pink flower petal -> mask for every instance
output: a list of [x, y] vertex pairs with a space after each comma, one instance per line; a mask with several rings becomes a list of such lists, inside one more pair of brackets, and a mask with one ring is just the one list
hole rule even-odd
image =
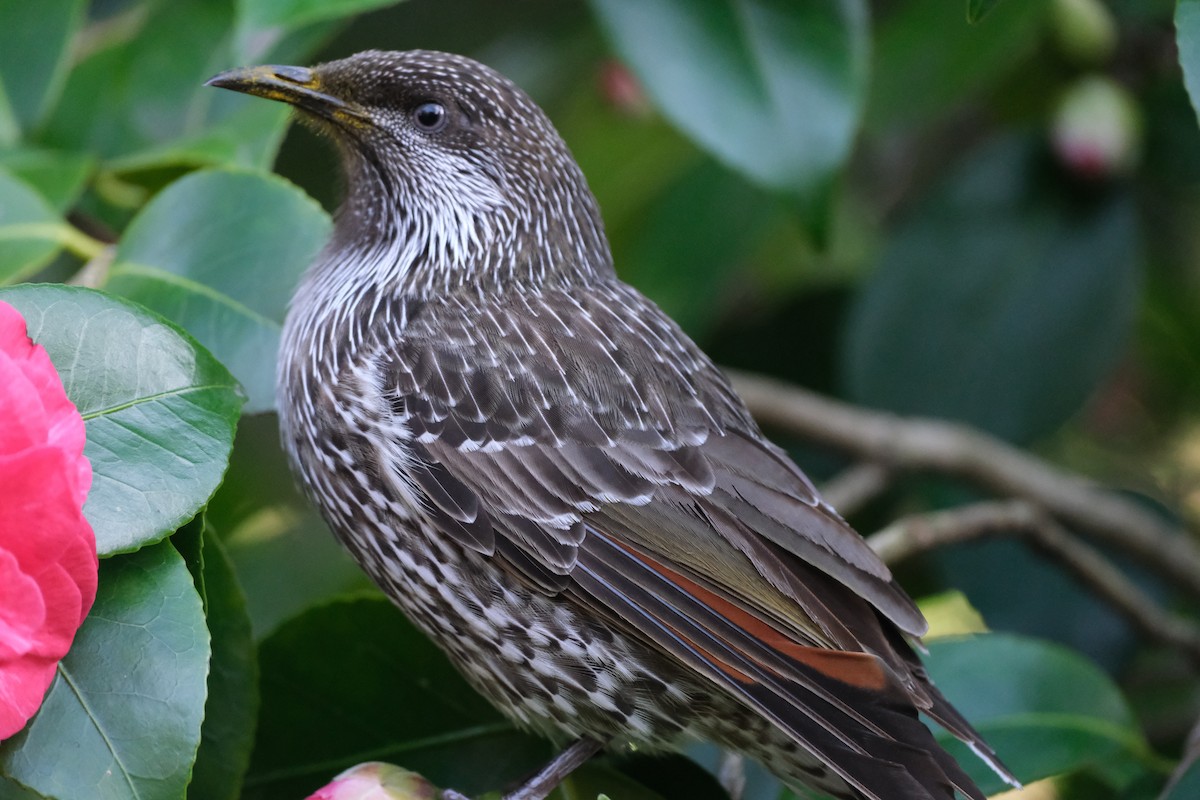
[[92, 480], [91, 465], [83, 454], [87, 427], [67, 395], [46, 351], [29, 340], [23, 319], [10, 305], [0, 302], [0, 449], [0, 741], [20, 730], [37, 710], [96, 595], [98, 562], [94, 534], [81, 509]]

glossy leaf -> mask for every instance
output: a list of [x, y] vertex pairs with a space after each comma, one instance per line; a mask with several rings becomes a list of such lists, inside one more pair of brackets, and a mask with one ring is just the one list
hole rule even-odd
[[[592, 763], [586, 764], [575, 771], [562, 783], [556, 795], [552, 795], [552, 800], [590, 800], [604, 796], [621, 800], [664, 800], [664, 796], [639, 783], [616, 770]], [[695, 795], [689, 793], [687, 797], [699, 800]]]
[[265, 414], [244, 416], [239, 427], [227, 477], [206, 508], [206, 515], [221, 538], [241, 581], [255, 637], [261, 639], [283, 622], [313, 605], [352, 591], [370, 589], [369, 580], [335, 539], [311, 504], [300, 495], [280, 445], [277, 417]]
[[40, 0], [36, 2], [21, 0], [0, 0], [0, 81], [9, 103], [22, 128], [28, 131], [34, 128], [55, 101], [66, 76], [72, 37], [83, 21], [86, 4], [83, 0]]
[[96, 153], [106, 158], [136, 153], [181, 137], [196, 135], [217, 119], [211, 112], [218, 93], [202, 82], [231, 64], [230, 45], [233, 14], [232, 3], [216, 3], [205, 0], [174, 0], [164, 4], [149, 3], [139, 20], [142, 33], [118, 45], [91, 53], [72, 70], [57, 108], [47, 122], [44, 138], [50, 145], [65, 149]]
[[345, 17], [396, 4], [401, 0], [239, 0], [238, 5], [242, 24], [248, 27], [261, 29], [274, 27], [295, 28], [315, 22]]
[[1184, 81], [1193, 107], [1200, 115], [1200, 0], [1178, 0], [1175, 12], [1175, 21], [1176, 39], [1180, 63], [1183, 69]]
[[33, 188], [53, 207], [61, 214], [69, 210], [81, 193], [93, 167], [93, 160], [85, 154], [34, 149], [15, 149], [0, 152], [0, 165]]
[[755, 248], [767, 226], [785, 213], [775, 199], [707, 159], [676, 181], [643, 210], [643, 219], [632, 238], [614, 252], [622, 277], [648, 295], [693, 336], [701, 336], [716, 319], [740, 266]]
[[[617, 797], [623, 796], [625, 789], [619, 789], [618, 780], [635, 781], [637, 785], [631, 791], [652, 791], [665, 798], [685, 797], [695, 800], [731, 800], [729, 793], [721, 785], [719, 775], [726, 751], [708, 742], [696, 742], [688, 745], [681, 754], [660, 753], [647, 755], [639, 754], [615, 756], [608, 759], [615, 769], [605, 769], [603, 779], [607, 786], [597, 784], [596, 789]], [[778, 800], [781, 790], [780, 782], [768, 773], [755, 761], [747, 759], [743, 762], [744, 790], [739, 800]], [[616, 770], [620, 771], [613, 781], [606, 780]], [[767, 787], [773, 787], [773, 791], [768, 794]]]
[[932, 415], [965, 421], [1020, 443], [1051, 431], [1079, 409], [1128, 342], [1137, 301], [1139, 281], [1138, 239], [1131, 199], [1119, 189], [1088, 198], [1072, 194], [1042, 162], [1037, 147], [1024, 138], [998, 141], [971, 159], [898, 230], [852, 309], [842, 364], [850, 392], [855, 401], [908, 414]]
[[194, 800], [236, 800], [240, 793], [241, 781], [249, 763], [258, 711], [258, 678], [256, 653], [244, 597], [231, 563], [219, 540], [206, 525], [201, 536], [204, 610], [212, 640], [212, 653], [201, 741], [188, 791], [188, 797]]
[[272, 409], [276, 356], [285, 308], [299, 277], [327, 239], [332, 224], [324, 211], [299, 190], [278, 178], [254, 173], [215, 170], [194, 173], [164, 189], [132, 222], [121, 242], [105, 288], [146, 305], [186, 328], [231, 370], [248, 392], [248, 413]]
[[11, 106], [4, 88], [3, 82], [0, 80], [0, 147], [7, 148], [16, 146], [20, 140], [21, 133], [15, 110]]
[[978, 23], [996, 7], [1001, 0], [968, 0], [967, 5], [967, 20], [971, 23]]
[[63, 379], [68, 394], [87, 422], [86, 454], [94, 467], [94, 481], [84, 510], [96, 534], [100, 555], [130, 551], [165, 537], [199, 512], [219, 483], [227, 465], [242, 398], [231, 375], [187, 334], [144, 308], [97, 291], [53, 285], [22, 285], [0, 291], [0, 297], [22, 311], [32, 339], [45, 347]]
[[182, 559], [167, 542], [101, 563], [99, 592], [94, 606], [64, 660], [39, 712], [23, 731], [0, 745], [0, 773], [49, 798], [111, 800], [166, 800], [182, 797], [200, 739], [210, 644], [201, 604]]
[[262, 702], [258, 737], [244, 795], [248, 798], [301, 798], [347, 767], [368, 760], [384, 760], [422, 774], [437, 786], [454, 788], [469, 794], [500, 788], [536, 766], [549, 755], [548, 745], [516, 731], [451, 668], [444, 655], [384, 599], [345, 599], [312, 609], [280, 627], [260, 647]]
[[285, 104], [259, 102], [242, 104], [226, 116], [202, 130], [136, 153], [112, 159], [106, 167], [126, 181], [156, 189], [188, 170], [208, 166], [235, 166], [265, 170], [269, 169], [285, 134], [290, 110]]
[[858, 125], [865, 89], [868, 44], [866, 7], [861, 1], [815, 0], [799, 4], [785, 0], [699, 0], [683, 3], [672, 0], [592, 0], [591, 4], [618, 54], [630, 65], [655, 102], [673, 123], [720, 159], [764, 186], [806, 196], [818, 194], [847, 158]]
[[[926, 663], [934, 682], [989, 742], [1020, 780], [1027, 782], [1086, 768], [1096, 771], [1117, 789], [1153, 758], [1134, 717], [1112, 680], [1089, 661], [1059, 645], [1009, 634], [992, 634], [970, 637], [941, 639], [930, 642]], [[938, 737], [988, 795], [1003, 788], [1002, 782], [962, 744], [942, 733]]]
[[896, 5], [878, 21], [875, 32], [875, 49], [867, 114], [867, 128], [884, 131], [891, 126], [924, 125], [1000, 83], [1036, 50], [1045, 21], [1054, 4], [1045, 0], [1008, 0], [999, 4], [977, 26], [965, 23], [961, 4], [945, 0], [914, 0]]
[[0, 167], [0, 284], [16, 281], [28, 276], [46, 263], [59, 251], [64, 223], [44, 197], [26, 183]]
[[3, 800], [47, 800], [44, 796], [37, 793], [25, 787], [18, 783], [0, 775], [0, 797]]
[[1194, 759], [1184, 771], [1174, 778], [1166, 791], [1159, 800], [1193, 800], [1200, 795], [1200, 760]]

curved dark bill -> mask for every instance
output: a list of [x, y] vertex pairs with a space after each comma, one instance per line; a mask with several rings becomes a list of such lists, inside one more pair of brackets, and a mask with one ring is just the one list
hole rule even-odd
[[369, 122], [369, 118], [362, 108], [353, 103], [333, 95], [323, 92], [319, 75], [310, 68], [282, 65], [264, 65], [231, 69], [206, 80], [205, 85], [228, 89], [289, 104], [314, 115], [336, 122], [352, 124]]

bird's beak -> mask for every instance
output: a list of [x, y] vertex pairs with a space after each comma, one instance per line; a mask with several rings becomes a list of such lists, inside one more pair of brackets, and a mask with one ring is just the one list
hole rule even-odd
[[364, 109], [356, 104], [324, 91], [319, 74], [314, 70], [304, 67], [272, 65], [230, 69], [211, 78], [204, 85], [220, 87], [289, 104], [313, 115], [341, 125], [359, 127], [370, 123], [370, 118]]

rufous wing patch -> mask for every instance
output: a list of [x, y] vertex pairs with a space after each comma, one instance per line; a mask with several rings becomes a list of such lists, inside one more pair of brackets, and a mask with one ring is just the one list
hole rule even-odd
[[[832, 679], [866, 690], [881, 691], [888, 685], [888, 674], [881, 660], [868, 653], [835, 650], [805, 645], [788, 636], [770, 623], [648, 555], [617, 540], [611, 541], [649, 568], [710, 608], [769, 648]], [[750, 678], [719, 659], [713, 659], [728, 674], [743, 683]]]

